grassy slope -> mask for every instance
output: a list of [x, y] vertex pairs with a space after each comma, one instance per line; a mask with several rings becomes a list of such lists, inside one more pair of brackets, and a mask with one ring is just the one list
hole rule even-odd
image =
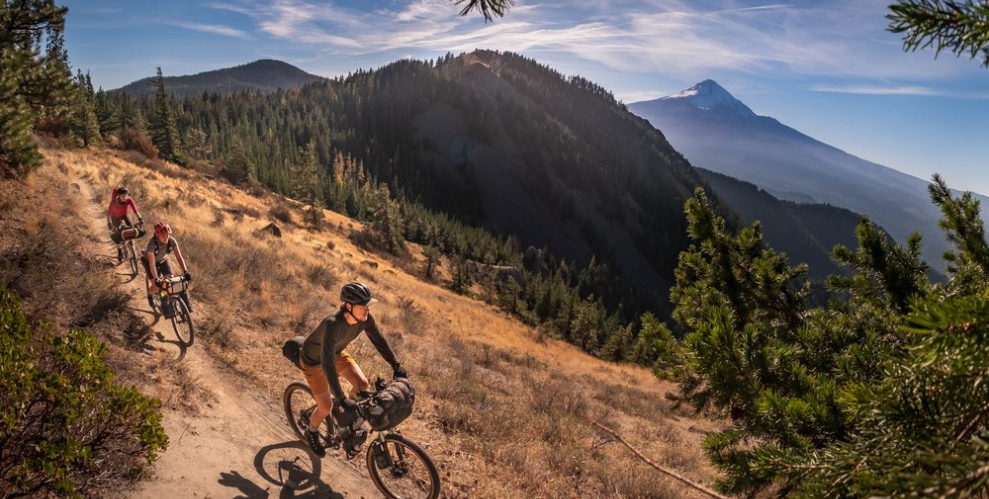
[[[327, 211], [327, 228], [317, 234], [282, 221], [283, 238], [255, 237], [252, 232], [272, 221], [279, 210], [299, 221], [301, 213], [297, 204], [266, 193], [256, 197], [222, 183], [161, 163], [109, 151], [87, 152], [46, 151], [50, 163], [36, 176], [66, 174], [91, 179], [97, 198], [106, 199], [113, 184], [129, 185], [147, 220], [166, 219], [172, 224], [196, 279], [193, 297], [200, 326], [194, 349], [218, 363], [239, 382], [267, 396], [271, 402], [262, 420], [279, 422], [278, 399], [286, 383], [302, 378], [280, 355], [280, 344], [291, 335], [304, 334], [336, 307], [336, 288], [354, 278], [369, 283], [382, 301], [373, 311], [417, 386], [419, 400], [414, 418], [402, 426], [405, 434], [424, 445], [441, 468], [445, 497], [687, 497], [692, 493], [639, 463], [615, 443], [605, 445], [590, 424], [593, 419], [618, 430], [654, 460], [704, 484], [712, 482], [712, 472], [700, 451], [700, 431], [714, 425], [672, 409], [664, 395], [674, 387], [653, 378], [646, 369], [604, 363], [527, 327], [489, 306], [422, 281], [421, 253], [400, 259], [374, 254], [355, 246], [349, 238], [360, 224]], [[185, 374], [161, 339], [133, 333], [137, 325], [124, 335], [118, 327], [104, 332], [122, 355], [156, 367], [155, 383], [142, 383], [147, 391], [166, 400], [167, 410], [182, 413], [208, 410], [214, 419], [239, 408], [221, 398], [200, 395], [212, 381]], [[370, 377], [388, 372], [370, 344], [362, 339], [350, 349]], [[258, 438], [283, 443], [284, 427]], [[149, 356], [135, 356], [143, 343], [156, 351]], [[63, 201], [78, 206], [86, 201], [73, 200], [71, 189]], [[376, 270], [360, 262], [369, 260], [379, 263]], [[159, 474], [154, 480], [176, 479]]]

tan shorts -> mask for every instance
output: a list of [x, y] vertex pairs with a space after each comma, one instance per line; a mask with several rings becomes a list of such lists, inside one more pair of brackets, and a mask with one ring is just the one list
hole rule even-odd
[[[321, 366], [311, 367], [306, 364], [300, 355], [300, 365], [308, 384], [314, 395], [319, 395], [329, 391], [328, 382]], [[338, 374], [351, 366], [357, 366], [356, 362], [344, 349], [335, 359], [334, 363]]]

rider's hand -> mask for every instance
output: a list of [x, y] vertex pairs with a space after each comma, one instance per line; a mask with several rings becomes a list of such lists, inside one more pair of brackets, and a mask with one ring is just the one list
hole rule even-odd
[[408, 373], [400, 364], [396, 364], [393, 368], [393, 378], [404, 378], [408, 379]]
[[187, 271], [186, 271], [184, 275], [184, 278], [186, 281], [191, 283], [192, 279], [191, 273]]
[[354, 421], [357, 417], [357, 402], [349, 398], [342, 398], [344, 399], [335, 401], [333, 410], [334, 412], [334, 417], [339, 425], [348, 425]]

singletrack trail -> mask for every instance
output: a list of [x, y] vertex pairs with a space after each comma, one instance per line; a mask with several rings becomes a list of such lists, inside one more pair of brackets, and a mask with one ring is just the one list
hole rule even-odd
[[[377, 499], [383, 496], [374, 488], [363, 466], [363, 454], [348, 463], [331, 451], [323, 460], [313, 459], [287, 426], [281, 403], [281, 393], [267, 394], [211, 356], [200, 340], [187, 349], [179, 344], [167, 320], [155, 316], [147, 304], [143, 268], [135, 278], [124, 261], [111, 270], [120, 281], [123, 290], [131, 296], [130, 306], [137, 315], [144, 317], [154, 332], [129, 353], [139, 365], [154, 373], [142, 387], [143, 391], [162, 398], [163, 425], [169, 437], [169, 444], [154, 465], [151, 476], [137, 483], [133, 489], [121, 493], [127, 498], [237, 498], [300, 497]], [[95, 188], [77, 174], [74, 178], [91, 214], [91, 234], [103, 236], [105, 243], [94, 248], [98, 255], [116, 263], [116, 252], [106, 233], [104, 200], [95, 197]], [[196, 302], [195, 282], [190, 292], [196, 312], [192, 316], [194, 323], [208, 303]], [[190, 410], [185, 402], [191, 393], [201, 404], [199, 411]], [[149, 230], [149, 235], [136, 241], [139, 256], [151, 235]], [[175, 387], [166, 387], [163, 383], [176, 383]], [[194, 270], [195, 262], [188, 262]]]

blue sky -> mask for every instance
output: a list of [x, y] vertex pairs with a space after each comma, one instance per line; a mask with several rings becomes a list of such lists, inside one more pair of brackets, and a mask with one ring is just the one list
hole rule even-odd
[[262, 58], [281, 59], [314, 74], [331, 77], [409, 57], [423, 59], [480, 48], [518, 52], [569, 75], [581, 75], [613, 91], [618, 98], [628, 103], [669, 95], [711, 77], [760, 115], [770, 116], [806, 134], [861, 157], [928, 180], [933, 172], [942, 173], [951, 187], [989, 194], [989, 164], [985, 157], [989, 138], [989, 71], [976, 61], [943, 53], [936, 59], [932, 50], [904, 53], [899, 36], [887, 32], [885, 15], [892, 0], [838, 0], [763, 2], [744, 0], [638, 0], [518, 0], [506, 16], [486, 24], [478, 14], [462, 18], [451, 0], [223, 0], [216, 1], [62, 0], [69, 9], [65, 40], [73, 67], [90, 71], [95, 85], [110, 89], [153, 74], [158, 65], [168, 77], [239, 65]]

